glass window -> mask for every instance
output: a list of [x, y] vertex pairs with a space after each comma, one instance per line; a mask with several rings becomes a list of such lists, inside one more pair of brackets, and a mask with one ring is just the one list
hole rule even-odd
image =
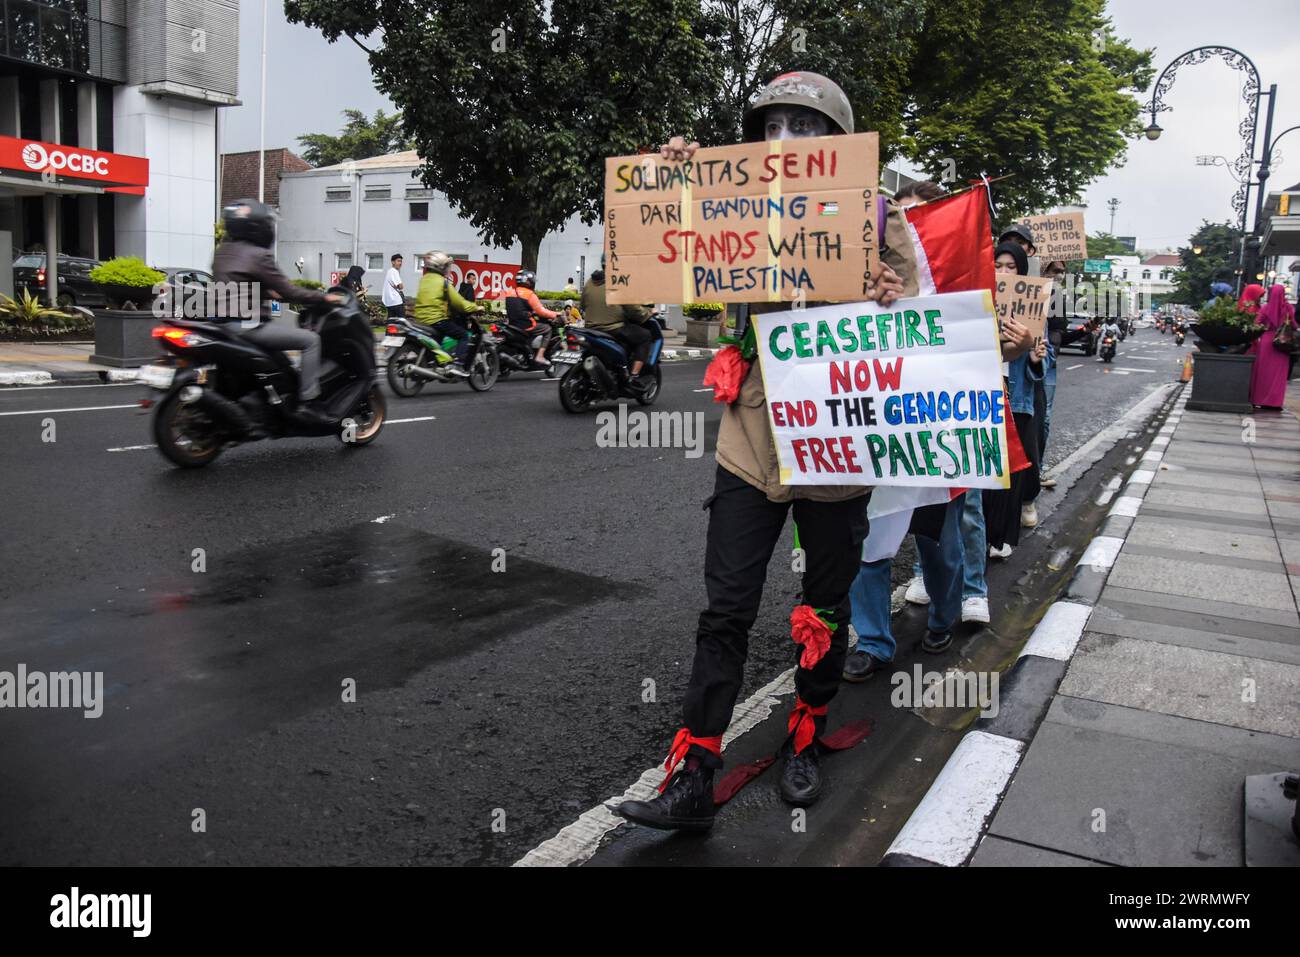
[[366, 186], [364, 195], [365, 201], [378, 201], [389, 200], [391, 197], [391, 187], [387, 185]]
[[1151, 270], [1147, 269], [1142, 272], [1142, 279], [1147, 280], [1151, 279]]
[[425, 202], [414, 202], [409, 204], [410, 212], [410, 221], [415, 222], [428, 222], [429, 218], [429, 203]]
[[352, 258], [350, 253], [336, 253], [335, 269], [338, 271], [345, 271], [351, 268], [352, 262]]
[[384, 257], [382, 253], [366, 253], [367, 266], [367, 270], [380, 270], [384, 268]]
[[16, 58], [36, 62], [40, 60], [39, 36], [40, 28], [40, 16], [38, 7], [29, 0], [7, 0], [6, 4], [8, 13], [7, 28], [9, 44], [9, 54]]
[[326, 202], [343, 202], [351, 200], [351, 187], [326, 187]]
[[429, 199], [433, 197], [434, 190], [428, 188], [407, 186], [405, 190], [405, 197], [408, 199]]

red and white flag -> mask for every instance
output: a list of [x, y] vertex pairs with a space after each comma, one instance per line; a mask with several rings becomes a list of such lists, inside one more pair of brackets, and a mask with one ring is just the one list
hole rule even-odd
[[[919, 296], [995, 288], [994, 251], [986, 185], [980, 184], [972, 189], [904, 210], [917, 261]], [[871, 530], [863, 551], [864, 563], [894, 556], [908, 531], [914, 508], [945, 503], [965, 490], [925, 486], [884, 486], [875, 488], [868, 509]], [[1013, 427], [1007, 429], [1009, 460], [1013, 472], [1028, 464]]]

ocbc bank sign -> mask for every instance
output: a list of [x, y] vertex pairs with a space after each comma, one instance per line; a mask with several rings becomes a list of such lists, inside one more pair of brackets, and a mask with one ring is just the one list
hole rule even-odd
[[63, 144], [55, 144], [4, 136], [0, 136], [0, 172], [11, 171], [26, 175], [39, 174], [46, 181], [61, 179], [103, 186], [111, 191], [140, 192], [148, 185], [149, 162], [147, 158], [87, 149]]

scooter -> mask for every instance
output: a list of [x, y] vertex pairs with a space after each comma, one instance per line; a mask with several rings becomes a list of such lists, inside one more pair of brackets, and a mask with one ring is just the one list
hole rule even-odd
[[599, 402], [625, 397], [634, 398], [642, 406], [649, 406], [656, 400], [662, 385], [661, 356], [663, 341], [662, 329], [656, 321], [641, 324], [652, 336], [648, 358], [638, 378], [646, 385], [642, 391], [634, 391], [631, 387], [630, 363], [627, 348], [614, 336], [589, 327], [571, 327], [566, 330], [565, 349], [554, 354], [551, 361], [557, 369], [563, 369], [559, 384], [559, 395], [562, 406], [570, 413], [583, 413]]
[[467, 370], [453, 370], [451, 353], [457, 344], [455, 339], [447, 337], [440, 340], [425, 327], [406, 319], [397, 319], [388, 323], [381, 346], [388, 350], [386, 374], [390, 388], [400, 397], [415, 397], [430, 382], [448, 382], [467, 381], [473, 391], [486, 391], [494, 385], [500, 373], [499, 339], [484, 328], [477, 314], [468, 318], [468, 333], [464, 363]]
[[328, 291], [347, 297], [344, 303], [310, 307], [301, 312], [300, 323], [318, 333], [321, 340], [320, 398], [313, 403], [327, 415], [329, 423], [307, 422], [299, 417], [298, 373], [283, 352], [267, 349], [241, 335], [238, 324], [167, 318], [152, 333], [168, 356], [140, 370], [141, 382], [165, 394], [160, 400], [141, 403], [154, 408], [152, 431], [161, 454], [178, 467], [196, 468], [211, 464], [226, 448], [265, 438], [333, 435], [351, 447], [371, 444], [383, 428], [387, 404], [375, 380], [374, 342], [367, 318], [352, 294], [341, 286]]
[[1117, 344], [1114, 335], [1110, 334], [1106, 334], [1101, 340], [1100, 351], [1100, 356], [1103, 362], [1108, 363], [1112, 361], [1116, 353]]

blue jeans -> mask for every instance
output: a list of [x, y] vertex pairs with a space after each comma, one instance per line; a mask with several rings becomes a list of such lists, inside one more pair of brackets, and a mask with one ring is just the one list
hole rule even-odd
[[[947, 510], [940, 540], [936, 542], [921, 535], [915, 538], [921, 573], [930, 597], [928, 627], [932, 632], [945, 633], [960, 620], [963, 583], [963, 550], [961, 520], [964, 510], [959, 502], [953, 502]], [[890, 628], [891, 558], [862, 564], [850, 590], [851, 620], [858, 637], [857, 650], [866, 652], [883, 661], [892, 661], [897, 645]]]
[[1051, 417], [1056, 384], [1054, 377], [1044, 380], [1045, 414], [1040, 426], [1040, 440], [1039, 444], [1040, 454], [1040, 469], [1044, 464], [1044, 455], [1050, 430]]
[[963, 599], [975, 597], [987, 597], [987, 585], [985, 575], [987, 555], [987, 543], [982, 502], [982, 491], [975, 489], [967, 492], [964, 497], [965, 501], [961, 513], [961, 540], [963, 548], [963, 564], [964, 568]]

